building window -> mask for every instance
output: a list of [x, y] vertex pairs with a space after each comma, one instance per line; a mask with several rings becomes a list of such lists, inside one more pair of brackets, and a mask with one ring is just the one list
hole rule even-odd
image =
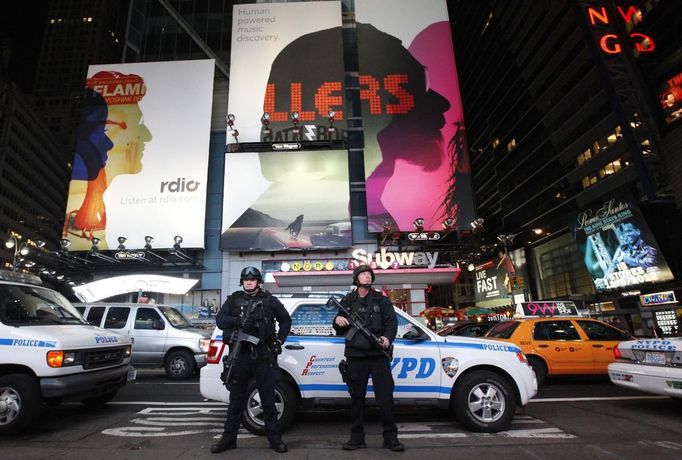
[[499, 146], [500, 145], [500, 141], [499, 138], [495, 138], [492, 142], [492, 147], [495, 148]]
[[513, 139], [508, 143], [507, 148], [508, 152], [511, 152], [516, 149], [517, 146], [516, 141], [517, 140]]

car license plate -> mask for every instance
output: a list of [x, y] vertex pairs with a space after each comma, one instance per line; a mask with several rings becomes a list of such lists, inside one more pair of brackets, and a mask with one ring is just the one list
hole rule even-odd
[[645, 352], [644, 361], [645, 363], [652, 364], [661, 365], [665, 365], [666, 361], [665, 358], [665, 354], [661, 352]]
[[133, 381], [136, 379], [136, 374], [137, 370], [135, 369], [128, 371], [127, 378], [127, 380], [128, 382]]

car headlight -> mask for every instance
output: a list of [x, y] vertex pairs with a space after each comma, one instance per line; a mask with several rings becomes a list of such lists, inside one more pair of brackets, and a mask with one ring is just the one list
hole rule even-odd
[[53, 351], [49, 351], [46, 356], [48, 366], [54, 368], [58, 368], [72, 365], [76, 364], [76, 352], [68, 351], [55, 350]]
[[124, 354], [124, 359], [127, 358], [131, 357], [132, 353], [132, 345], [128, 345], [125, 349]]

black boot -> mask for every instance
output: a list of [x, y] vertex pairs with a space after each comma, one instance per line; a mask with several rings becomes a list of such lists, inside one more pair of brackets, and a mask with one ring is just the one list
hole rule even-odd
[[279, 453], [285, 453], [289, 450], [287, 446], [284, 442], [280, 441], [278, 442], [270, 442], [270, 448], [276, 452]]
[[400, 452], [405, 451], [405, 446], [396, 439], [395, 440], [385, 441], [384, 440], [383, 447], [384, 448], [385, 448], [395, 452]]
[[352, 439], [347, 442], [342, 444], [342, 449], [345, 450], [355, 450], [361, 448], [367, 448], [366, 444], [364, 440], [356, 440]]
[[236, 441], [233, 440], [231, 441], [221, 437], [221, 439], [215, 444], [211, 446], [211, 453], [220, 453], [232, 449], [236, 449]]

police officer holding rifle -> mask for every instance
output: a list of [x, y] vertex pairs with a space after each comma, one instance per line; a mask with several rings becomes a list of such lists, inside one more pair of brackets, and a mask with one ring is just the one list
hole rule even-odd
[[[218, 443], [210, 447], [213, 454], [236, 448], [236, 441], [241, 417], [247, 401], [247, 388], [251, 378], [255, 378], [263, 409], [263, 417], [270, 448], [279, 453], [287, 452], [287, 446], [282, 440], [278, 423], [278, 415], [275, 404], [275, 387], [281, 376], [276, 357], [282, 352], [281, 348], [291, 328], [291, 320], [290, 316], [280, 301], [268, 292], [260, 288], [262, 276], [259, 270], [253, 267], [246, 267], [241, 272], [240, 281], [243, 291], [236, 291], [228, 297], [216, 317], [216, 324], [223, 332], [224, 340], [229, 342], [230, 352], [224, 359], [224, 370], [221, 377], [230, 393], [230, 399], [223, 434]], [[280, 329], [275, 333], [275, 320]]]
[[334, 320], [333, 327], [337, 334], [345, 336], [345, 356], [348, 362], [342, 361], [339, 366], [343, 378], [348, 385], [352, 402], [351, 409], [351, 433], [350, 440], [342, 445], [344, 450], [353, 450], [366, 447], [364, 425], [365, 398], [369, 376], [372, 375], [375, 397], [381, 411], [383, 426], [383, 447], [395, 451], [405, 451], [404, 445], [398, 441], [397, 430], [393, 414], [393, 395], [394, 383], [390, 368], [392, 344], [397, 334], [397, 318], [391, 300], [371, 287], [376, 277], [368, 265], [360, 265], [353, 272], [353, 283], [357, 288], [346, 295], [339, 304], [333, 297], [330, 302], [336, 303], [339, 308], [338, 314]]

